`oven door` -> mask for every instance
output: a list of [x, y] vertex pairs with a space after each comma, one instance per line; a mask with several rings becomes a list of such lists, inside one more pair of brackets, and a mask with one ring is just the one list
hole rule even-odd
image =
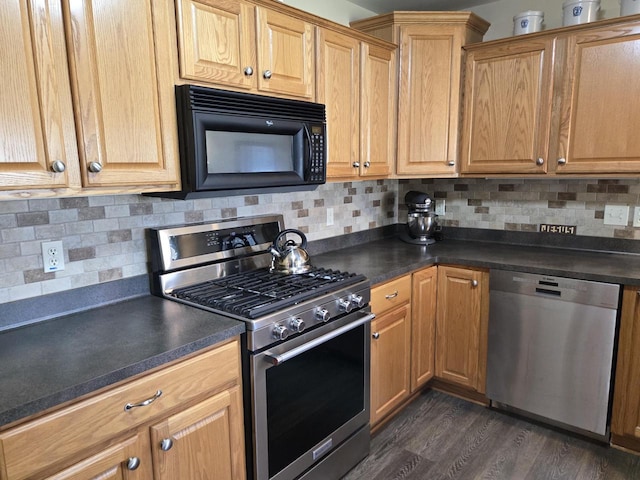
[[259, 480], [280, 480], [296, 478], [334, 450], [355, 433], [368, 425], [370, 413], [369, 401], [370, 323], [374, 316], [368, 308], [352, 313], [260, 353], [253, 355], [251, 359], [254, 466], [255, 478]]

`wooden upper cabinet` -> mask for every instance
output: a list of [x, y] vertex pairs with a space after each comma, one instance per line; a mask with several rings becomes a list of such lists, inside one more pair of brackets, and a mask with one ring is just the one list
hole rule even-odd
[[180, 55], [180, 75], [186, 79], [215, 83], [227, 84], [248, 90], [256, 88], [255, 17], [254, 6], [246, 2], [234, 0], [179, 0], [177, 4], [177, 20]]
[[263, 94], [314, 100], [314, 62], [315, 58], [314, 41], [314, 26], [303, 19], [243, 0], [178, 0], [176, 9], [181, 78], [212, 84], [225, 88], [238, 89]]
[[303, 20], [262, 7], [256, 7], [257, 16], [258, 89], [264, 92], [300, 97], [312, 100], [314, 96], [314, 48], [313, 25]]
[[361, 59], [360, 116], [360, 175], [371, 177], [385, 177], [391, 174], [395, 163], [396, 137], [396, 120], [397, 116], [396, 101], [396, 62], [395, 51], [362, 42]]
[[462, 62], [462, 46], [470, 43], [479, 42], [489, 26], [487, 22], [469, 12], [395, 12], [351, 23], [352, 27], [399, 45], [397, 95], [397, 145], [396, 172], [399, 177], [454, 176], [457, 172], [458, 140]]
[[[71, 98], [67, 68], [63, 19], [59, 1], [44, 1], [29, 4], [20, 0], [6, 0], [0, 10], [0, 39], [4, 50], [0, 58], [0, 67], [3, 73], [3, 84], [0, 90], [0, 108], [3, 120], [0, 130], [0, 190], [32, 188], [57, 188], [79, 183], [78, 161]], [[55, 173], [54, 166], [63, 171]]]
[[435, 377], [479, 392], [484, 394], [486, 379], [486, 354], [488, 330], [488, 309], [489, 275], [488, 271], [448, 266], [439, 266], [437, 291], [438, 299], [436, 319], [436, 348]]
[[610, 25], [596, 29], [577, 32], [566, 37], [567, 47], [565, 74], [561, 95], [562, 101], [556, 172], [560, 174], [585, 173], [640, 173], [640, 136], [637, 131], [640, 120], [640, 109], [638, 103], [640, 95], [640, 21], [621, 25]]
[[554, 42], [550, 37], [533, 40], [512, 41], [492, 48], [471, 49], [467, 54], [464, 94], [465, 101], [463, 134], [460, 162], [461, 173], [543, 173], [547, 172], [552, 98], [552, 67]]
[[319, 28], [317, 46], [317, 101], [326, 105], [327, 123], [327, 178], [342, 178], [359, 175], [360, 149], [360, 43], [357, 39], [329, 30]]
[[68, 2], [69, 48], [71, 80], [75, 103], [83, 182], [84, 186], [110, 186], [175, 184], [179, 181], [172, 55], [172, 39], [170, 23], [173, 19], [171, 4], [165, 0], [83, 0]]

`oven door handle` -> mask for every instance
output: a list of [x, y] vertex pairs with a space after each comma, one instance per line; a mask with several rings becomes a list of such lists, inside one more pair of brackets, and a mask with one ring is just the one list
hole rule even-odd
[[322, 344], [371, 321], [375, 318], [375, 314], [369, 313], [357, 320], [328, 333], [279, 355], [273, 354], [269, 352], [264, 352], [265, 360], [271, 363], [275, 366], [279, 365]]

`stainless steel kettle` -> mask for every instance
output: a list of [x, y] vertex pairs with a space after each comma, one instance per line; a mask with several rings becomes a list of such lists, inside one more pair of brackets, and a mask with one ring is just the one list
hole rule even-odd
[[[307, 245], [307, 239], [303, 232], [295, 229], [285, 229], [279, 233], [271, 245], [270, 250], [272, 257], [270, 272], [276, 272], [290, 274], [300, 274], [309, 271], [312, 267], [309, 262], [309, 256], [305, 249]], [[293, 233], [299, 236], [301, 240], [301, 244], [297, 244], [292, 240], [285, 240], [287, 234]]]

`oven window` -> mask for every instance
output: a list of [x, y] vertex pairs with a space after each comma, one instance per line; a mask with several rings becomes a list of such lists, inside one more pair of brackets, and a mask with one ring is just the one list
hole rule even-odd
[[365, 409], [365, 373], [364, 326], [360, 326], [278, 366], [266, 370], [269, 477], [273, 476], [359, 413]]
[[207, 163], [208, 174], [247, 173], [286, 172], [294, 171], [293, 158], [293, 135], [219, 131], [207, 130], [206, 135]]

